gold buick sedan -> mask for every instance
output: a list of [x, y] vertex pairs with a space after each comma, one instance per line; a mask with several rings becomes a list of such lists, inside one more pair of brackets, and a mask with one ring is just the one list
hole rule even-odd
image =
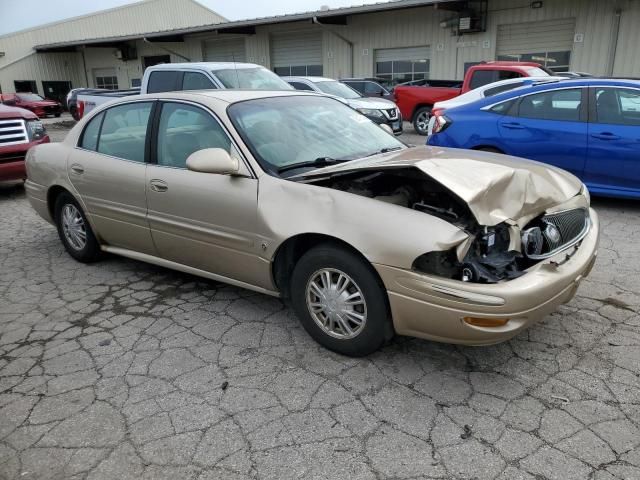
[[283, 298], [291, 304], [307, 332], [323, 346], [340, 353], [358, 357], [375, 351], [395, 334], [469, 345], [487, 345], [507, 340], [571, 299], [596, 260], [599, 231], [597, 214], [590, 208], [589, 192], [575, 176], [556, 168], [499, 154], [429, 147], [408, 147], [370, 120], [333, 98], [302, 92], [264, 92], [230, 90], [169, 93], [129, 97], [95, 110], [76, 125], [62, 143], [40, 145], [28, 151], [26, 189], [32, 208], [56, 227], [67, 253], [80, 262], [92, 262], [109, 252]]

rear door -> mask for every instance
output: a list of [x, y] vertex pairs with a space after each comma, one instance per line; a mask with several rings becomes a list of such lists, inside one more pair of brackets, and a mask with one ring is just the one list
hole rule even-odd
[[99, 114], [89, 121], [82, 134], [77, 147], [72, 152], [67, 161], [68, 175], [73, 185], [79, 193], [93, 224], [104, 243], [114, 246], [154, 255], [155, 251], [146, 218], [145, 159], [147, 155], [146, 140], [149, 121], [154, 102], [147, 101], [127, 103], [112, 107]]
[[587, 120], [587, 94], [584, 88], [563, 88], [539, 92], [521, 97], [517, 105], [500, 119], [498, 124], [501, 137], [509, 154], [539, 161], [563, 168], [582, 178], [586, 160], [588, 127]]
[[585, 181], [593, 191], [611, 190], [609, 193], [621, 194], [628, 193], [636, 194], [640, 193], [640, 89], [617, 87], [598, 86], [590, 88], [591, 101], [588, 147], [588, 157], [585, 172]]

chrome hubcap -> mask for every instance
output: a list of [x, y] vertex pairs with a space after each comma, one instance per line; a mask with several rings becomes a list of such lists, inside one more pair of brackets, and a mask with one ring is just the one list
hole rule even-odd
[[422, 131], [427, 131], [430, 118], [431, 117], [430, 112], [423, 112], [418, 115], [416, 122], [417, 127]]
[[317, 325], [329, 336], [340, 339], [352, 339], [362, 332], [366, 323], [367, 315], [367, 306], [361, 290], [351, 277], [340, 270], [326, 268], [317, 271], [311, 276], [306, 288], [306, 302], [311, 316]]
[[62, 225], [64, 236], [71, 247], [76, 250], [82, 250], [86, 244], [86, 229], [84, 221], [78, 209], [73, 204], [66, 204], [62, 210]]

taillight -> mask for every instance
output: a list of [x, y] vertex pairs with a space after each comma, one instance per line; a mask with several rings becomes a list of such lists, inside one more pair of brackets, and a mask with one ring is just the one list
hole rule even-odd
[[84, 106], [84, 101], [78, 101], [77, 104], [77, 115], [79, 119], [83, 118], [85, 105]]
[[449, 118], [444, 115], [436, 114], [435, 117], [435, 122], [433, 128], [432, 133], [439, 133], [443, 131], [450, 126], [452, 122]]

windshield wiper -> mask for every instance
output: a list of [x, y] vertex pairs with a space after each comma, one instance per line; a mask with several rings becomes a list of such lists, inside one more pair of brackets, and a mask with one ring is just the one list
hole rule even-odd
[[403, 148], [402, 146], [397, 146], [393, 147], [386, 147], [365, 156], [364, 158], [380, 154], [388, 153], [390, 152], [399, 150]]
[[336, 164], [349, 161], [350, 160], [344, 159], [335, 159], [331, 157], [319, 157], [311, 161], [308, 161], [296, 163], [288, 165], [278, 168], [277, 172], [282, 173], [291, 170], [307, 167], [322, 167]]

